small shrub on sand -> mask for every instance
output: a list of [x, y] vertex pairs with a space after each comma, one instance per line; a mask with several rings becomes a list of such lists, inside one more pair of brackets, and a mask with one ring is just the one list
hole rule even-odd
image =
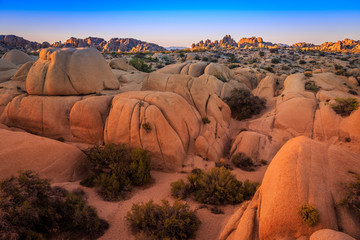
[[253, 95], [250, 91], [245, 90], [241, 89], [236, 89], [232, 92], [231, 96], [224, 99], [225, 101], [229, 106], [231, 110], [232, 117], [238, 120], [242, 120], [245, 119], [250, 118], [254, 115], [259, 114], [265, 107], [266, 100], [265, 102], [265, 100]]
[[145, 131], [149, 133], [150, 131], [151, 133], [152, 128], [149, 122], [144, 122], [142, 125], [142, 126], [145, 130]]
[[245, 154], [241, 152], [238, 153], [232, 157], [232, 163], [237, 167], [243, 170], [248, 171], [253, 171], [254, 164], [251, 158], [249, 157]]
[[139, 148], [130, 151], [123, 145], [110, 144], [103, 146], [96, 146], [86, 151], [87, 157], [87, 162], [90, 169], [90, 175], [80, 183], [83, 185], [89, 187], [97, 187], [98, 193], [106, 200], [119, 200], [123, 198], [125, 192], [130, 191], [132, 185], [139, 186], [148, 182], [150, 178], [150, 158], [147, 151]]
[[205, 173], [199, 169], [195, 169], [188, 176], [187, 183], [180, 180], [171, 184], [172, 189], [171, 191], [173, 196], [183, 198], [187, 196], [193, 196], [195, 200], [201, 203], [217, 205], [230, 204], [235, 204], [243, 202], [245, 200], [250, 199], [255, 193], [259, 185], [258, 183], [252, 183], [246, 180], [244, 184], [236, 179], [236, 178], [229, 170], [224, 167], [219, 168], [215, 167]]
[[342, 205], [347, 207], [351, 212], [355, 213], [358, 217], [360, 220], [360, 175], [358, 174], [354, 174], [355, 180], [347, 185], [346, 188], [346, 193], [345, 197], [342, 201]]
[[52, 239], [57, 236], [61, 235], [63, 239], [95, 239], [103, 235], [108, 227], [108, 223], [97, 216], [96, 209], [88, 205], [84, 198], [84, 192], [78, 190], [71, 193], [60, 187], [51, 187], [48, 180], [39, 178], [38, 174], [31, 171], [25, 171], [19, 173], [18, 177], [11, 177], [0, 182], [0, 239]]
[[320, 89], [320, 87], [318, 87], [314, 81], [309, 81], [305, 82], [305, 90], [315, 92], [313, 93], [317, 93]]
[[314, 226], [319, 220], [319, 214], [317, 210], [312, 206], [308, 204], [303, 204], [300, 208], [300, 214], [304, 223], [310, 227]]
[[331, 104], [331, 106], [336, 113], [341, 115], [342, 116], [348, 116], [350, 115], [352, 111], [357, 110], [359, 106], [359, 102], [355, 99], [357, 98], [337, 98], [335, 99], [336, 103], [335, 104]]
[[133, 204], [132, 209], [126, 214], [126, 219], [130, 224], [133, 230], [143, 233], [153, 239], [188, 239], [194, 237], [201, 223], [197, 216], [195, 211], [192, 211], [188, 205], [179, 201], [175, 201], [174, 205], [170, 205], [167, 201], [163, 200], [161, 205], [155, 204], [151, 201], [141, 204]]

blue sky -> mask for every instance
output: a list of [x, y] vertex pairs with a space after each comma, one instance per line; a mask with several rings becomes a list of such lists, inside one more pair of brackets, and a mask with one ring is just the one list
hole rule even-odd
[[125, 1], [52, 1], [16, 1], [0, 0], [0, 34], [14, 34], [33, 41], [41, 42], [46, 40], [52, 43], [59, 40], [63, 41], [71, 37], [84, 38], [90, 36], [102, 37], [107, 40], [113, 37], [131, 37], [159, 44], [163, 46], [190, 46], [192, 42], [197, 42], [208, 38], [212, 40], [221, 39], [225, 34], [229, 34], [237, 41], [242, 37], [261, 36], [266, 41], [286, 43], [290, 44], [302, 41], [319, 44], [325, 41], [337, 41], [345, 38], [360, 39], [360, 1], [349, 0], [343, 3], [336, 1], [303, 1], [299, 2], [281, 1], [272, 2], [266, 1], [188, 1]]

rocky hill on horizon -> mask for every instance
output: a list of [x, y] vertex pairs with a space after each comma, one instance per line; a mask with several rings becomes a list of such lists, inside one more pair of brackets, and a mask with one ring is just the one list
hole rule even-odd
[[201, 50], [211, 50], [230, 49], [243, 48], [241, 49], [261, 48], [265, 48], [269, 49], [274, 48], [287, 48], [296, 50], [311, 51], [311, 50], [316, 51], [338, 52], [349, 53], [360, 53], [360, 41], [358, 41], [346, 38], [346, 39], [335, 42], [326, 42], [320, 45], [316, 45], [311, 43], [300, 42], [289, 46], [285, 44], [277, 43], [266, 42], [260, 37], [241, 38], [237, 43], [230, 35], [225, 35], [221, 41], [216, 40], [213, 42], [209, 39], [192, 44], [191, 49], [192, 51]]
[[111, 38], [108, 42], [102, 38], [94, 37], [89, 37], [84, 39], [72, 37], [64, 42], [59, 41], [52, 44], [45, 42], [42, 43], [34, 42], [25, 39], [14, 35], [0, 35], [0, 51], [6, 52], [12, 49], [17, 49], [22, 50], [26, 52], [36, 52], [43, 48], [53, 47], [64, 48], [72, 47], [76, 48], [85, 47], [93, 47], [103, 52], [145, 52], [162, 51], [166, 51], [165, 48], [153, 43], [150, 43], [135, 39], [131, 38]]

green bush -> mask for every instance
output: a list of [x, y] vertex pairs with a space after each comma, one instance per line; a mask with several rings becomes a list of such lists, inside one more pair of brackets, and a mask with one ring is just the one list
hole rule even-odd
[[304, 223], [310, 227], [314, 226], [319, 220], [319, 214], [317, 210], [312, 206], [308, 204], [303, 204], [300, 208], [300, 214]]
[[253, 95], [250, 91], [245, 90], [241, 89], [234, 89], [230, 97], [224, 99], [225, 101], [229, 106], [231, 110], [231, 113], [232, 117], [238, 120], [242, 120], [245, 119], [250, 118], [254, 115], [259, 114], [265, 107], [266, 100], [265, 102], [265, 100]]
[[268, 67], [264, 68], [264, 69], [269, 72], [274, 73], [274, 71], [272, 67]]
[[239, 152], [234, 156], [232, 157], [232, 161], [235, 166], [243, 170], [248, 171], [253, 171], [254, 164], [251, 158], [249, 157], [245, 154], [241, 152]]
[[67, 239], [95, 239], [104, 234], [109, 225], [107, 222], [99, 218], [95, 208], [88, 206], [84, 198], [84, 192], [78, 190], [71, 193], [60, 187], [51, 187], [48, 180], [39, 178], [38, 174], [31, 171], [24, 171], [19, 173], [18, 177], [11, 177], [0, 182], [0, 239], [49, 239], [60, 234]]
[[305, 62], [307, 61], [301, 60], [300, 59], [299, 64], [303, 65], [307, 63]]
[[320, 89], [320, 87], [318, 87], [314, 81], [309, 81], [305, 82], [305, 90], [315, 92], [313, 93], [317, 93]]
[[272, 60], [271, 58], [271, 63], [276, 64], [280, 63], [282, 61], [278, 58], [273, 58]]
[[149, 65], [145, 63], [145, 61], [141, 58], [134, 58], [129, 61], [129, 65], [130, 65], [134, 67], [138, 70], [144, 72], [148, 72], [148, 73], [153, 71], [152, 68], [152, 64]]
[[354, 174], [355, 179], [356, 180], [346, 185], [346, 195], [344, 199], [342, 201], [342, 205], [347, 207], [350, 211], [356, 214], [359, 218], [360, 220], [360, 175], [358, 174]]
[[189, 206], [185, 203], [181, 203], [180, 201], [176, 201], [172, 207], [167, 201], [163, 200], [161, 205], [155, 204], [151, 201], [141, 204], [133, 204], [131, 211], [127, 212], [126, 219], [130, 224], [134, 231], [142, 232], [154, 239], [169, 239], [173, 240], [182, 239], [188, 239], [194, 237], [201, 223], [197, 216], [195, 211], [190, 210]]
[[336, 113], [341, 115], [342, 116], [348, 116], [350, 115], [352, 111], [357, 110], [359, 106], [359, 102], [355, 99], [357, 98], [337, 98], [335, 99], [336, 103], [335, 104], [331, 104], [331, 106]]
[[203, 124], [209, 124], [211, 122], [208, 118], [207, 116], [203, 117], [202, 120]]
[[89, 187], [97, 187], [98, 193], [106, 200], [119, 200], [124, 197], [124, 193], [131, 190], [131, 185], [139, 186], [148, 182], [150, 178], [150, 158], [147, 151], [139, 148], [131, 151], [127, 149], [124, 145], [109, 144], [104, 146], [96, 146], [86, 151], [87, 156], [87, 160], [90, 170], [90, 175], [80, 183], [83, 185]]
[[312, 73], [313, 72], [308, 71], [306, 72], [304, 72], [305, 77], [308, 77], [309, 78], [313, 76]]
[[247, 180], [244, 184], [236, 179], [236, 178], [229, 170], [224, 167], [216, 167], [206, 172], [204, 172], [199, 169], [194, 169], [192, 173], [188, 175], [188, 182], [186, 183], [180, 180], [171, 184], [172, 189], [171, 190], [173, 196], [179, 198], [186, 198], [186, 196], [193, 196], [195, 200], [201, 203], [218, 205], [227, 204], [235, 204], [243, 202], [243, 201], [251, 198], [255, 193], [258, 187], [258, 183], [251, 183]]

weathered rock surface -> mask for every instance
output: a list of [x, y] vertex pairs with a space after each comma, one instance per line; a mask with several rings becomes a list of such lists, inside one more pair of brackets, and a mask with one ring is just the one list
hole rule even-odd
[[16, 81], [23, 81], [25, 82], [29, 71], [32, 66], [34, 63], [33, 61], [29, 61], [22, 65], [16, 73], [12, 76], [11, 80]]
[[112, 69], [116, 69], [126, 71], [138, 71], [137, 69], [132, 66], [128, 64], [127, 63], [126, 59], [120, 58], [114, 58], [116, 59], [112, 59], [109, 61], [109, 65]]
[[2, 57], [2, 59], [7, 60], [7, 61], [12, 63], [16, 65], [20, 65], [33, 60], [30, 56], [23, 52], [19, 50], [15, 49], [14, 49], [10, 51], [5, 53]]
[[206, 117], [210, 120], [210, 124], [206, 124], [202, 131], [201, 136], [196, 141], [196, 153], [205, 158], [215, 161], [221, 157], [227, 147], [229, 140], [229, 134], [228, 129], [230, 121], [230, 109], [218, 96], [220, 91], [218, 83], [221, 82], [211, 75], [204, 75], [199, 78], [195, 78], [185, 75], [176, 75], [153, 73], [143, 82], [143, 90], [147, 90], [171, 92], [177, 93], [181, 96], [199, 112], [202, 118]]
[[132, 148], [141, 147], [149, 151], [152, 157], [153, 168], [167, 170], [177, 170], [181, 168], [189, 148], [194, 145], [194, 139], [199, 135], [201, 128], [201, 118], [198, 112], [183, 98], [178, 94], [167, 92], [160, 92], [143, 91], [139, 92], [130, 92], [120, 94], [114, 97], [109, 115], [106, 121], [105, 132], [105, 143], [110, 143], [125, 144]]
[[0, 59], [0, 83], [3, 82], [10, 80], [11, 77], [18, 71], [18, 67], [14, 64], [3, 59]]
[[[355, 215], [339, 204], [344, 197], [344, 184], [354, 180], [353, 175], [348, 172], [354, 169], [360, 169], [360, 161], [359, 156], [340, 147], [315, 141], [305, 137], [297, 137], [287, 142], [276, 155], [267, 170], [260, 188], [245, 210], [241, 208], [229, 222], [219, 239], [294, 239], [304, 236], [308, 237], [313, 233], [323, 228], [337, 230], [342, 228], [344, 233], [356, 238], [360, 238], [359, 222]], [[300, 206], [306, 203], [313, 206], [319, 211], [319, 222], [312, 227], [308, 227], [302, 220], [299, 211]]]
[[333, 229], [322, 229], [315, 232], [310, 236], [310, 240], [356, 240], [356, 239], [342, 232], [331, 230]]
[[119, 83], [102, 55], [95, 48], [74, 49], [68, 48], [70, 49], [45, 49], [40, 52], [40, 59], [34, 63], [29, 72], [26, 81], [27, 93], [34, 95], [77, 95], [94, 93], [99, 92], [104, 89], [119, 89]]
[[47, 178], [54, 182], [76, 181], [82, 179], [84, 176], [85, 171], [84, 164], [85, 155], [77, 148], [61, 142], [37, 136], [27, 133], [19, 132], [15, 132], [3, 129], [0, 129], [0, 178], [3, 179], [17, 174], [17, 171], [22, 170], [30, 170], [38, 172], [41, 177]]

